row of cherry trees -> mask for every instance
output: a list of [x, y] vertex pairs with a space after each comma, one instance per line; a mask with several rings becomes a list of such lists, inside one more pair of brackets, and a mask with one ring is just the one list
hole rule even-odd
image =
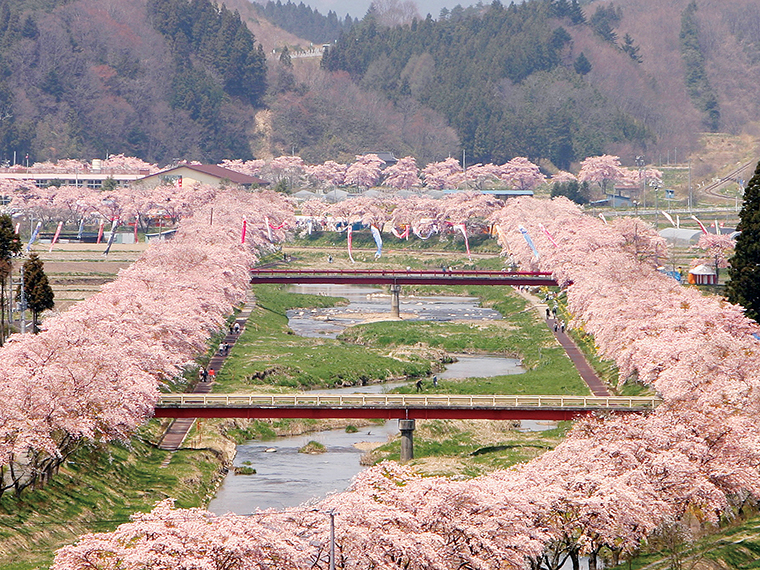
[[[399, 189], [427, 188], [432, 190], [453, 189], [468, 189], [477, 190], [496, 185], [507, 186], [521, 191], [532, 190], [545, 183], [574, 181], [596, 183], [604, 192], [613, 185], [639, 186], [650, 181], [661, 183], [663, 174], [654, 168], [630, 170], [621, 166], [619, 157], [608, 155], [587, 158], [581, 162], [578, 176], [562, 170], [548, 180], [537, 166], [524, 157], [516, 157], [502, 165], [488, 164], [475, 164], [463, 169], [459, 161], [453, 158], [431, 163], [420, 170], [414, 157], [408, 156], [385, 168], [385, 162], [375, 154], [358, 155], [352, 164], [343, 164], [329, 160], [322, 164], [312, 165], [305, 163], [300, 156], [281, 156], [268, 161], [259, 159], [247, 161], [225, 160], [219, 165], [234, 171], [263, 178], [275, 184], [285, 179], [290, 187], [303, 186], [323, 188], [350, 186], [367, 188], [378, 185]], [[130, 157], [115, 155], [100, 163], [101, 172], [158, 172], [158, 166]], [[68, 159], [52, 163], [36, 163], [29, 169], [33, 172], [93, 172], [92, 163]], [[27, 170], [19, 165], [15, 169], [19, 171]]]
[[574, 180], [598, 184], [604, 192], [610, 185], [617, 184], [637, 186], [649, 181], [662, 182], [662, 173], [655, 169], [630, 170], [621, 166], [619, 157], [608, 155], [587, 158], [582, 162], [577, 176], [562, 170], [548, 180], [537, 166], [524, 157], [516, 157], [502, 165], [488, 164], [475, 164], [463, 169], [459, 161], [453, 158], [431, 163], [419, 170], [413, 156], [399, 159], [397, 163], [382, 169], [385, 163], [375, 154], [357, 155], [354, 164], [339, 164], [331, 160], [319, 165], [307, 165], [299, 156], [281, 156], [269, 162], [258, 160], [244, 162], [239, 160], [224, 161], [221, 166], [246, 174], [264, 177], [275, 182], [286, 178], [291, 186], [295, 184], [319, 187], [355, 186], [367, 188], [381, 184], [388, 187], [399, 189], [425, 188], [434, 190], [449, 189], [467, 189], [478, 190], [495, 185], [503, 185], [522, 191], [533, 190], [542, 184]]
[[[283, 239], [285, 228], [294, 226], [293, 208], [279, 195], [272, 192], [254, 194], [230, 190], [219, 192], [209, 187], [200, 187], [193, 205], [195, 216], [183, 219], [175, 239], [149, 248], [139, 260], [98, 293], [64, 313], [46, 320], [40, 335], [13, 335], [0, 352], [0, 483], [0, 494], [12, 489], [19, 493], [26, 487], [44, 482], [73, 451], [84, 442], [129, 439], [137, 428], [152, 416], [160, 384], [172, 381], [193, 358], [206, 351], [206, 340], [224, 321], [225, 317], [245, 298], [248, 287], [248, 270], [256, 260], [256, 251], [269, 244], [268, 231], [274, 232], [273, 239]], [[246, 244], [241, 243], [241, 216], [248, 216]], [[265, 227], [265, 216], [273, 224], [286, 226], [280, 230]]]
[[[578, 423], [562, 445], [527, 464], [466, 481], [419, 477], [409, 469], [386, 462], [361, 474], [348, 491], [331, 496], [316, 507], [262, 512], [249, 517], [215, 516], [200, 509], [176, 510], [168, 500], [113, 532], [88, 535], [57, 553], [54, 569], [112, 568], [141, 569], [153, 567], [328, 568], [328, 510], [335, 510], [337, 568], [399, 568], [412, 569], [538, 567], [556, 570], [567, 557], [577, 564], [579, 555], [588, 555], [592, 569], [602, 550], [616, 557], [634, 552], [653, 531], [687, 515], [711, 523], [746, 499], [760, 496], [760, 433], [754, 428], [760, 407], [760, 346], [752, 335], [759, 327], [744, 317], [741, 308], [678, 285], [655, 270], [665, 245], [651, 227], [636, 219], [618, 219], [610, 223], [586, 216], [566, 199], [547, 201], [519, 198], [502, 207], [480, 203], [474, 207], [480, 215], [489, 210], [505, 250], [526, 268], [553, 272], [558, 281], [565, 284], [572, 325], [593, 334], [601, 354], [617, 361], [623, 379], [633, 377], [654, 386], [665, 402], [650, 415], [590, 419]], [[524, 241], [521, 229], [531, 235], [536, 252]]]

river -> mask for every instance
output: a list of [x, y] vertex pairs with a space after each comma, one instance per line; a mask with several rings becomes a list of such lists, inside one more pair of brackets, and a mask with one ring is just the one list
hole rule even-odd
[[[361, 428], [355, 433], [348, 433], [344, 430], [331, 430], [263, 442], [257, 439], [238, 446], [234, 465], [239, 466], [248, 464], [258, 472], [253, 475], [236, 475], [231, 470], [208, 507], [216, 514], [228, 513], [247, 514], [259, 509], [289, 507], [320, 499], [332, 492], [344, 490], [354, 476], [364, 468], [359, 463], [364, 443], [384, 443], [398, 433], [397, 420], [391, 420], [382, 425]], [[294, 293], [319, 293], [347, 298], [350, 302], [348, 306], [323, 309], [289, 311], [289, 325], [298, 335], [336, 337], [345, 327], [364, 321], [368, 315], [377, 315], [390, 312], [390, 296], [379, 290], [355, 286], [293, 286]], [[419, 319], [444, 321], [457, 320], [491, 320], [502, 319], [497, 311], [477, 306], [478, 299], [473, 297], [401, 297], [400, 311], [405, 320]], [[457, 361], [446, 366], [446, 370], [437, 375], [442, 379], [496, 376], [523, 372], [519, 360], [488, 355], [457, 355]], [[376, 393], [390, 390], [406, 383], [390, 383], [319, 391], [333, 393]], [[298, 453], [298, 449], [313, 440], [325, 446], [327, 452], [319, 454]], [[522, 422], [522, 429], [531, 430], [551, 429], [554, 423]]]

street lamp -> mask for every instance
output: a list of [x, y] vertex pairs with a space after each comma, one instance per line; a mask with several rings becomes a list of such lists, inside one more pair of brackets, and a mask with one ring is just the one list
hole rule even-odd
[[339, 513], [333, 509], [325, 511], [321, 511], [320, 509], [312, 509], [312, 512], [320, 512], [326, 514], [330, 517], [330, 539], [329, 562], [329, 570], [335, 570], [335, 515]]

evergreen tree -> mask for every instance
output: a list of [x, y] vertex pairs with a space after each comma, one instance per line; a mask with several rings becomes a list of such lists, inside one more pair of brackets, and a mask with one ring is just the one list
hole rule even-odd
[[54, 294], [44, 270], [44, 265], [36, 253], [32, 253], [27, 261], [25, 261], [23, 266], [24, 272], [24, 291], [28, 308], [32, 313], [33, 331], [36, 335], [38, 331], [38, 318], [40, 313], [54, 307]]
[[730, 302], [744, 306], [746, 316], [760, 322], [760, 162], [756, 169], [744, 192], [744, 200], [737, 229], [741, 232], [737, 238], [735, 252], [731, 259], [728, 270], [729, 280], [726, 287], [727, 296]]
[[15, 232], [13, 228], [12, 219], [9, 215], [4, 214], [0, 216], [0, 345], [3, 345], [6, 335], [6, 329], [5, 325], [6, 291], [7, 283], [12, 270], [12, 257], [21, 251], [21, 243], [19, 237]]
[[593, 67], [583, 52], [581, 52], [574, 62], [573, 66], [576, 73], [583, 76], [589, 73]]

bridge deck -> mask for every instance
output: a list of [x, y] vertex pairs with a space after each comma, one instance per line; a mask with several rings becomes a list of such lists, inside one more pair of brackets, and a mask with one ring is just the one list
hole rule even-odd
[[585, 396], [521, 395], [485, 395], [363, 394], [348, 395], [302, 394], [185, 394], [163, 394], [156, 408], [156, 417], [204, 417], [285, 418], [376, 418], [399, 419], [487, 419], [497, 420], [526, 419], [566, 420], [594, 413], [637, 413], [650, 411], [662, 402], [656, 397]]
[[298, 283], [331, 284], [432, 285], [459, 285], [556, 286], [557, 284], [550, 273], [529, 272], [482, 271], [460, 270], [453, 271], [431, 270], [337, 270], [333, 271], [288, 269], [254, 269], [250, 271], [251, 283]]

